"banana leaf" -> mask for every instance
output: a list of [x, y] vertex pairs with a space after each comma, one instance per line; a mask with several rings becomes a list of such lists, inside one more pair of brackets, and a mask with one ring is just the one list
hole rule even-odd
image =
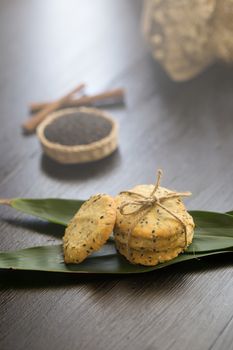
[[107, 274], [120, 274], [143, 273], [167, 267], [168, 266], [194, 259], [198, 259], [207, 256], [233, 252], [233, 250], [211, 251], [202, 253], [188, 254], [184, 253], [169, 262], [150, 267], [135, 265], [128, 263], [126, 259], [116, 252], [114, 246], [114, 242], [109, 241], [103, 249], [87, 258], [82, 264], [65, 264], [63, 260], [62, 245], [41, 246], [19, 250], [11, 252], [0, 253], [0, 269], [28, 270], [52, 272], [71, 273]]
[[15, 198], [11, 199], [4, 199], [0, 200], [0, 204], [7, 205], [17, 210], [33, 216], [38, 217], [45, 220], [53, 223], [60, 224], [66, 226], [71, 219], [79, 209], [84, 202], [84, 200], [60, 199], [55, 198], [37, 199], [30, 199]]
[[[186, 261], [198, 259], [206, 256], [233, 252], [233, 215], [203, 211], [192, 211], [189, 213], [193, 216], [196, 226], [193, 242], [185, 252], [169, 262], [150, 267], [129, 264], [126, 259], [116, 252], [113, 240], [111, 240], [98, 252], [92, 255], [81, 264], [66, 265], [63, 260], [62, 245], [57, 245], [43, 246], [23, 249], [13, 252], [0, 252], [0, 269], [10, 269], [23, 270], [44, 271], [68, 273], [124, 274], [148, 272]], [[14, 208], [23, 212], [46, 220], [57, 224], [66, 225], [84, 202], [79, 200], [57, 199], [50, 199], [20, 199], [2, 200], [0, 203], [9, 205]]]

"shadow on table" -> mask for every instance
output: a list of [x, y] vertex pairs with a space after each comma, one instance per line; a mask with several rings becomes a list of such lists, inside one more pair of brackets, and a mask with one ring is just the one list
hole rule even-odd
[[228, 254], [208, 257], [193, 261], [189, 261], [184, 263], [172, 265], [164, 269], [158, 270], [151, 272], [139, 274], [123, 275], [93, 275], [71, 274], [30, 271], [10, 271], [0, 270], [0, 289], [41, 289], [48, 288], [52, 289], [68, 287], [74, 288], [78, 285], [89, 285], [94, 288], [103, 284], [107, 287], [120, 282], [123, 282], [123, 288], [132, 290], [146, 288], [152, 284], [153, 284], [153, 288], [158, 288], [166, 290], [169, 288], [182, 288], [190, 275], [205, 273], [225, 268], [232, 268], [232, 253]]
[[77, 180], [75, 179], [83, 180], [100, 176], [114, 170], [114, 169], [120, 165], [121, 159], [120, 151], [117, 150], [109, 156], [105, 158], [98, 161], [93, 162], [74, 165], [66, 165], [60, 164], [54, 161], [45, 155], [42, 155], [41, 160], [41, 170], [49, 176], [56, 179], [65, 180]]
[[174, 82], [163, 75], [166, 73], [156, 70], [159, 88], [156, 92], [160, 97], [163, 102], [166, 113], [169, 116], [173, 119], [181, 121], [188, 118], [191, 121], [202, 121], [204, 117], [209, 116], [209, 121], [216, 121], [223, 122], [224, 119], [231, 121], [232, 119], [232, 99], [233, 87], [232, 83], [233, 77], [233, 66], [219, 63], [211, 66], [201, 74], [191, 80], [184, 82]]

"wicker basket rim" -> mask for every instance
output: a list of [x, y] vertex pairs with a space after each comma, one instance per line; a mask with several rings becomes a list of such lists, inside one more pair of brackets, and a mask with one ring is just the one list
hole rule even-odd
[[[51, 113], [37, 128], [37, 135], [39, 139], [43, 145], [51, 150], [57, 151], [61, 151], [64, 153], [78, 153], [83, 151], [88, 152], [88, 151], [92, 152], [97, 149], [99, 149], [105, 146], [115, 138], [118, 132], [118, 123], [112, 118], [110, 114], [102, 110], [94, 108], [84, 107], [80, 107], [76, 108], [72, 108], [64, 109]], [[47, 126], [56, 119], [63, 117], [70, 114], [74, 113], [80, 112], [93, 115], [94, 116], [100, 116], [106, 119], [111, 122], [112, 128], [109, 134], [103, 138], [99, 140], [86, 145], [74, 145], [70, 146], [68, 145], [64, 145], [57, 143], [49, 141], [45, 136], [44, 131]]]

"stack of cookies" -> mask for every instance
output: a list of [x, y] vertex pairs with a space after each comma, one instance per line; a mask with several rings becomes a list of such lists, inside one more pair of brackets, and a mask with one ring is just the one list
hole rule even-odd
[[[116, 223], [114, 229], [114, 234], [116, 246], [119, 252], [127, 258], [132, 263], [146, 265], [153, 265], [170, 260], [176, 257], [179, 253], [183, 252], [192, 241], [194, 230], [194, 223], [192, 218], [186, 210], [184, 205], [179, 197], [168, 197], [174, 192], [162, 187], [158, 187], [156, 194], [157, 199], [167, 197], [169, 198], [162, 200], [162, 204], [169, 212], [157, 205], [144, 209], [138, 211], [138, 205], [135, 199], [135, 193], [144, 196], [148, 198], [152, 192], [154, 187], [153, 185], [140, 185], [135, 187], [130, 191], [119, 194], [115, 199], [117, 210]], [[174, 217], [171, 213], [181, 219], [179, 220]], [[125, 206], [124, 213], [120, 210]]]
[[159, 181], [161, 174], [159, 176], [156, 185], [140, 185], [135, 187], [129, 191], [122, 192], [114, 199], [106, 194], [100, 194], [93, 196], [85, 202], [69, 224], [67, 228], [63, 239], [64, 259], [66, 263], [80, 263], [91, 254], [101, 248], [108, 239], [113, 231], [117, 250], [131, 263], [152, 266], [172, 259], [185, 250], [192, 241], [194, 230], [194, 223], [181, 200], [181, 196], [186, 196], [191, 194], [186, 192], [182, 193], [175, 192], [159, 186]]

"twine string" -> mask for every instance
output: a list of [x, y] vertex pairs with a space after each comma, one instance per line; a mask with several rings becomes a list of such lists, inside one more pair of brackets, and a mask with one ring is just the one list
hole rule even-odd
[[[190, 196], [192, 194], [189, 192], [178, 192], [174, 191], [160, 197], [156, 196], [156, 193], [160, 185], [162, 175], [162, 171], [163, 170], [159, 169], [157, 174], [157, 178], [153, 189], [151, 193], [147, 196], [131, 191], [123, 191], [119, 194], [125, 194], [135, 198], [131, 201], [129, 201], [121, 205], [119, 209], [120, 213], [125, 216], [129, 215], [133, 215], [142, 214], [136, 219], [131, 228], [128, 232], [127, 243], [127, 256], [130, 257], [130, 242], [133, 230], [137, 225], [151, 210], [157, 206], [164, 210], [173, 217], [179, 222], [180, 222], [183, 227], [184, 231], [184, 242], [185, 240], [184, 249], [187, 245], [187, 232], [186, 223], [176, 214], [166, 207], [163, 203], [164, 202], [169, 199], [184, 197]], [[137, 207], [129, 212], [125, 209], [132, 206]]]

